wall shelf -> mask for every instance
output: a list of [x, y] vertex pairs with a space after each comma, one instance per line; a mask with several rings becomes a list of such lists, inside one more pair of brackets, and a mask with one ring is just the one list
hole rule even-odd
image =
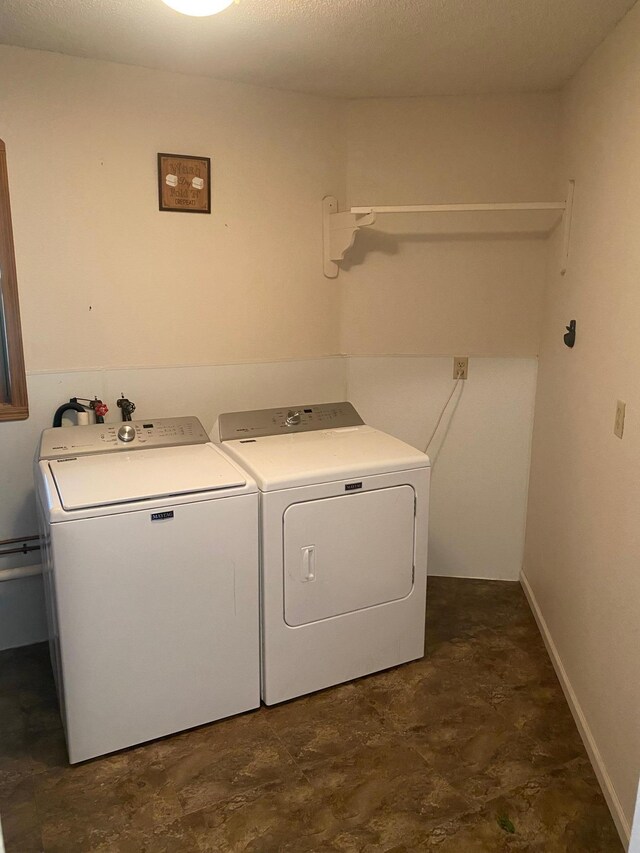
[[373, 225], [378, 215], [397, 214], [414, 214], [418, 213], [437, 214], [511, 212], [551, 212], [551, 218], [542, 221], [539, 216], [524, 227], [524, 231], [536, 234], [549, 234], [557, 223], [557, 213], [561, 214], [563, 221], [563, 238], [561, 275], [566, 273], [570, 242], [570, 233], [575, 181], [571, 180], [568, 185], [566, 201], [538, 202], [444, 204], [369, 206], [352, 207], [349, 211], [339, 212], [336, 198], [328, 195], [323, 200], [324, 275], [334, 279], [339, 273], [338, 263], [352, 246], [360, 228]]

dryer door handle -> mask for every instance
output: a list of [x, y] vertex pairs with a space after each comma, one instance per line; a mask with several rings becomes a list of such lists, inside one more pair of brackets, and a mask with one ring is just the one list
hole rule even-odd
[[315, 581], [316, 577], [315, 545], [301, 547], [302, 562], [301, 569], [301, 578], [302, 582], [308, 582]]

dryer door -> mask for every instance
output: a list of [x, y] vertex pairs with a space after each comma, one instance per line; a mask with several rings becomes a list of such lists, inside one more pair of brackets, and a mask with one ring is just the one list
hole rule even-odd
[[407, 597], [413, 587], [415, 510], [413, 487], [406, 485], [315, 500], [291, 505], [284, 512], [284, 570], [285, 622], [291, 626], [299, 626]]

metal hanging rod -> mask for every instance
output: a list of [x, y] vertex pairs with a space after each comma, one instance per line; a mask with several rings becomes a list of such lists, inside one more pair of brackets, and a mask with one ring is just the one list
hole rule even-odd
[[431, 213], [444, 212], [487, 211], [507, 211], [556, 210], [566, 210], [566, 201], [554, 202], [482, 203], [454, 204], [403, 205], [395, 206], [384, 206], [350, 207], [350, 214], [362, 214], [377, 213], [382, 214], [427, 212]]
[[[39, 536], [27, 536], [23, 537], [10, 539], [0, 540], [0, 557], [7, 556], [20, 553], [25, 554], [33, 551], [40, 550], [40, 545], [27, 545], [28, 542], [32, 542], [39, 541]], [[4, 547], [18, 544], [21, 543], [21, 547], [13, 548]]]

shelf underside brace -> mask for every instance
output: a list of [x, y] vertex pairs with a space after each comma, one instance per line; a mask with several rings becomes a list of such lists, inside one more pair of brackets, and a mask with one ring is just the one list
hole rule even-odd
[[371, 212], [366, 212], [362, 214], [351, 212], [338, 212], [337, 198], [327, 195], [323, 200], [323, 232], [324, 254], [324, 273], [327, 278], [336, 278], [339, 270], [337, 261], [342, 260], [347, 250], [353, 245], [357, 231], [364, 226], [372, 225], [375, 221], [375, 214]]
[[324, 275], [330, 278], [335, 278], [339, 272], [338, 262], [344, 258], [345, 254], [353, 245], [357, 231], [362, 227], [374, 224], [377, 215], [405, 213], [458, 213], [503, 211], [559, 211], [563, 217], [563, 239], [560, 271], [562, 275], [566, 274], [570, 243], [570, 235], [575, 181], [569, 180], [566, 201], [548, 202], [480, 203], [458, 204], [439, 204], [392, 206], [367, 206], [353, 207], [348, 211], [339, 213], [336, 197], [327, 196], [323, 200]]
[[575, 180], [569, 180], [565, 210], [563, 218], [563, 239], [560, 274], [565, 275], [567, 270], [570, 245], [571, 230], [573, 209], [575, 185]]

